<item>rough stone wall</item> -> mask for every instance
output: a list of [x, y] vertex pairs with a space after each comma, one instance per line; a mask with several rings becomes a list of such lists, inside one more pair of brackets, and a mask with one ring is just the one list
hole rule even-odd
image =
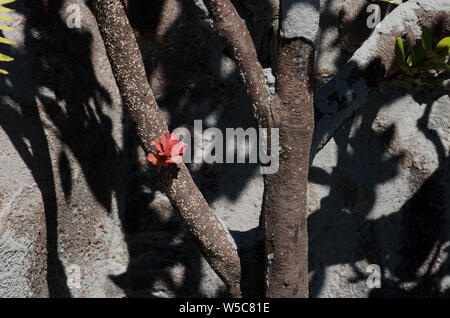
[[[448, 155], [450, 130], [448, 112], [450, 101], [448, 91], [437, 88], [415, 91], [410, 95], [394, 88], [373, 94], [363, 112], [347, 123], [330, 143], [315, 158], [311, 171], [309, 191], [310, 216], [308, 220], [310, 229], [311, 297], [431, 297], [448, 296], [450, 289], [448, 278], [450, 267], [448, 252], [450, 228], [448, 221], [450, 216]], [[380, 267], [381, 288], [369, 289], [366, 283], [372, 263]]]
[[[150, 174], [146, 173], [144, 156], [122, 110], [120, 100], [93, 16], [81, 0], [43, 2], [30, 0], [14, 3], [17, 31], [4, 32], [19, 44], [8, 52], [17, 59], [8, 65], [11, 75], [1, 78], [0, 133], [0, 297], [36, 297], [59, 296], [90, 297], [213, 297], [226, 295], [223, 285], [203, 259]], [[346, 125], [314, 160], [309, 188], [311, 281], [311, 297], [342, 297], [446, 295], [449, 289], [447, 250], [450, 231], [446, 222], [450, 209], [448, 202], [449, 98], [444, 79], [426, 79], [431, 84], [408, 95], [402, 89], [384, 88], [373, 95], [362, 113]], [[181, 126], [192, 128], [194, 119], [203, 119], [203, 128], [249, 127], [253, 124], [235, 66], [224, 48], [208, 27], [208, 18], [192, 0], [127, 0], [127, 8], [141, 46], [150, 82], [171, 129]], [[263, 186], [257, 165], [228, 164], [222, 165], [191, 164], [190, 168], [196, 182], [215, 211], [226, 222], [239, 246], [248, 247], [256, 241], [254, 229], [258, 223]], [[370, 33], [365, 24], [367, 2], [362, 0], [321, 0], [321, 20], [316, 61], [318, 88], [332, 77]], [[267, 69], [273, 62], [278, 5], [277, 0], [234, 0], [238, 10], [246, 19], [263, 65]], [[68, 3], [81, 4], [83, 24], [82, 29], [68, 29], [66, 23]], [[382, 288], [369, 290], [366, 284], [368, 264], [379, 264], [382, 274]]]
[[123, 196], [126, 187], [129, 156], [125, 151], [123, 118], [119, 96], [92, 16], [83, 5], [84, 26], [80, 31], [67, 28], [64, 17], [67, 13], [62, 2], [52, 7], [45, 7], [34, 1], [14, 3], [13, 25], [18, 30], [5, 33], [18, 43], [6, 53], [15, 57], [15, 61], [7, 66], [11, 75], [1, 78], [0, 136], [0, 297], [95, 296], [100, 297], [125, 294], [107, 277], [125, 272], [128, 262], [128, 256], [120, 219], [125, 207]]

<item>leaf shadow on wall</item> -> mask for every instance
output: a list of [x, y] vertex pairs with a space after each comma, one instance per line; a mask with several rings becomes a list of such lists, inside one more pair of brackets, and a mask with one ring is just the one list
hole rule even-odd
[[[48, 297], [71, 297], [67, 282], [67, 277], [61, 258], [62, 245], [69, 249], [63, 251], [66, 261], [82, 262], [82, 248], [95, 249], [91, 242], [95, 239], [94, 219], [98, 211], [92, 210], [91, 202], [76, 190], [74, 183], [80, 180], [74, 174], [73, 160], [68, 159], [73, 156], [79, 165], [90, 192], [107, 213], [112, 211], [112, 194], [120, 190], [126, 176], [124, 157], [112, 135], [112, 121], [105, 112], [105, 106], [112, 102], [110, 95], [97, 80], [91, 60], [92, 36], [88, 30], [69, 29], [59, 12], [64, 12], [63, 0], [15, 2], [11, 5], [24, 19], [23, 47], [10, 49], [10, 54], [16, 58], [9, 66], [10, 75], [1, 78], [3, 98], [0, 110], [0, 127], [5, 131], [16, 150], [30, 171], [41, 193], [46, 226], [39, 231], [46, 232], [46, 267], [30, 268], [30, 277], [46, 272]], [[42, 298], [46, 292], [39, 286], [30, 286], [44, 293], [34, 295]], [[78, 207], [85, 211], [74, 215]], [[52, 135], [57, 136], [58, 142], [53, 139]], [[60, 149], [56, 155], [53, 149]]]

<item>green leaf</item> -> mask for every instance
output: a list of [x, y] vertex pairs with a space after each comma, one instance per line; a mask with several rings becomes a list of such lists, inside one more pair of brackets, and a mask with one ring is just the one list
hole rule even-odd
[[15, 59], [13, 58], [8, 56], [0, 53], [0, 61], [5, 62], [13, 61]]
[[401, 71], [407, 75], [410, 76], [414, 76], [418, 71], [418, 69], [413, 67], [409, 67], [405, 64], [399, 66]]
[[16, 0], [0, 0], [0, 12], [12, 12], [16, 10], [14, 10], [3, 6], [3, 5], [11, 3], [15, 1]]
[[448, 65], [444, 63], [439, 63], [432, 61], [428, 61], [424, 63], [422, 67], [425, 69], [443, 70], [450, 70], [450, 65]]
[[0, 43], [9, 44], [15, 44], [17, 43], [13, 41], [0, 36]]
[[401, 4], [398, 2], [397, 2], [390, 0], [376, 0], [378, 1], [392, 4], [399, 5]]
[[395, 52], [398, 64], [401, 65], [405, 65], [405, 55], [403, 43], [403, 39], [399, 37], [396, 39]]
[[15, 10], [5, 7], [4, 8], [1, 4], [0, 6], [0, 12], [11, 12], [15, 11]]
[[15, 30], [15, 28], [0, 24], [0, 30], [6, 30], [11, 31]]
[[0, 15], [0, 20], [7, 21], [13, 20], [13, 18], [5, 15]]
[[423, 60], [425, 57], [425, 52], [423, 48], [421, 47], [419, 47], [414, 50], [413, 51], [413, 60], [414, 64], [418, 64], [423, 61]]
[[431, 50], [426, 50], [425, 53], [426, 57], [430, 59], [434, 59], [439, 57], [439, 53], [438, 55], [435, 51]]
[[410, 54], [407, 59], [406, 62], [406, 63], [410, 68], [413, 64], [413, 56], [414, 55]]
[[439, 57], [439, 56], [431, 60], [429, 61], [432, 62], [439, 64], [445, 64], [445, 57]]
[[422, 44], [425, 51], [431, 50], [433, 49], [432, 42], [432, 37], [431, 30], [428, 28], [424, 26], [422, 28]]
[[[14, 10], [3, 6], [3, 5], [11, 3], [15, 1], [16, 0], [0, 0], [0, 12], [11, 12], [16, 10]], [[14, 60], [15, 59], [7, 55], [0, 53], [0, 62], [9, 62]], [[4, 37], [0, 36], [0, 43], [12, 45], [17, 43]], [[14, 28], [6, 25], [0, 24], [0, 30], [4, 30], [11, 31], [16, 29]], [[0, 14], [0, 20], [4, 21], [8, 21], [13, 19], [12, 18], [6, 15]], [[0, 69], [0, 74], [5, 74], [5, 75], [9, 74], [9, 72], [3, 69]]]
[[394, 80], [393, 83], [398, 86], [404, 88], [408, 89], [408, 90], [412, 89], [412, 87], [411, 83], [408, 82], [403, 80]]
[[446, 37], [439, 41], [435, 48], [436, 51], [441, 55], [441, 54], [444, 56], [448, 55], [450, 50], [450, 37]]

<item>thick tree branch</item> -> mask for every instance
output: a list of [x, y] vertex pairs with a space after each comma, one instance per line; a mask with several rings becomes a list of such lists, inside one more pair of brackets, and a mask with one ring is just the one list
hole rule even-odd
[[309, 164], [309, 154], [314, 124], [313, 92], [312, 87], [314, 60], [314, 44], [319, 24], [319, 0], [298, 1], [294, 0], [280, 0], [280, 23], [279, 46], [277, 54], [276, 77], [276, 91], [271, 108], [274, 113], [278, 114], [278, 121], [274, 125], [280, 129], [280, 163], [278, 172], [273, 175], [265, 175], [264, 201], [262, 210], [265, 233], [266, 265], [266, 297], [308, 297], [308, 244], [307, 221], [307, 191]]
[[277, 56], [276, 96], [271, 107], [278, 114], [280, 133], [280, 162], [279, 169], [276, 174], [264, 176], [264, 199], [262, 211], [264, 219], [266, 258], [266, 297], [308, 297], [308, 245], [307, 222], [307, 189], [309, 165], [309, 152], [314, 124], [313, 105], [313, 92], [311, 88], [314, 50], [310, 43], [302, 39], [287, 39], [281, 38]]
[[[168, 132], [167, 126], [162, 117], [151, 89], [148, 83], [142, 58], [140, 51], [122, 4], [120, 0], [92, 0], [93, 9], [105, 46], [107, 55], [126, 110], [134, 124], [146, 152], [153, 152], [149, 142], [154, 139], [159, 139], [162, 133]], [[185, 165], [180, 164], [165, 168], [160, 168], [156, 170], [164, 190], [178, 214], [190, 232], [197, 241], [202, 252], [206, 259], [219, 276], [223, 280], [232, 296], [237, 297], [241, 296], [240, 287], [240, 261], [234, 242], [226, 229], [210, 208], [203, 196], [193, 181]]]
[[450, 0], [433, 0], [423, 1], [411, 0], [395, 8], [382, 22], [374, 32], [356, 52], [343, 69], [326, 85], [316, 94], [315, 103], [316, 123], [310, 157], [311, 162], [318, 151], [322, 149], [340, 127], [364, 105], [375, 83], [383, 79], [394, 64], [395, 55], [394, 50], [396, 37], [403, 37], [413, 43], [421, 37], [421, 24], [436, 30], [432, 33], [437, 35], [448, 36], [450, 32]]

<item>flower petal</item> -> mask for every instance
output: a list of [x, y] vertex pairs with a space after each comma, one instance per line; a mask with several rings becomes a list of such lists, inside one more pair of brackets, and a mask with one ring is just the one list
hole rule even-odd
[[183, 142], [179, 142], [172, 147], [170, 155], [173, 156], [183, 156], [185, 151], [187, 148], [187, 144]]
[[164, 133], [161, 137], [161, 143], [163, 147], [164, 151], [165, 152], [170, 151], [171, 137], [171, 135], [166, 133]]
[[151, 141], [151, 143], [154, 147], [155, 145], [155, 147], [159, 153], [163, 153], [164, 152], [163, 148], [161, 144], [158, 140], [155, 140]]
[[171, 157], [169, 157], [171, 158], [165, 161], [168, 163], [181, 163], [182, 161], [182, 157], [180, 156], [173, 156]]
[[148, 154], [146, 159], [154, 165], [163, 165], [164, 163], [164, 157], [158, 156], [160, 155], [150, 154], [152, 153]]
[[178, 137], [174, 134], [170, 134], [169, 137], [170, 135], [169, 148], [167, 150], [171, 153], [172, 153], [172, 149], [178, 142]]

